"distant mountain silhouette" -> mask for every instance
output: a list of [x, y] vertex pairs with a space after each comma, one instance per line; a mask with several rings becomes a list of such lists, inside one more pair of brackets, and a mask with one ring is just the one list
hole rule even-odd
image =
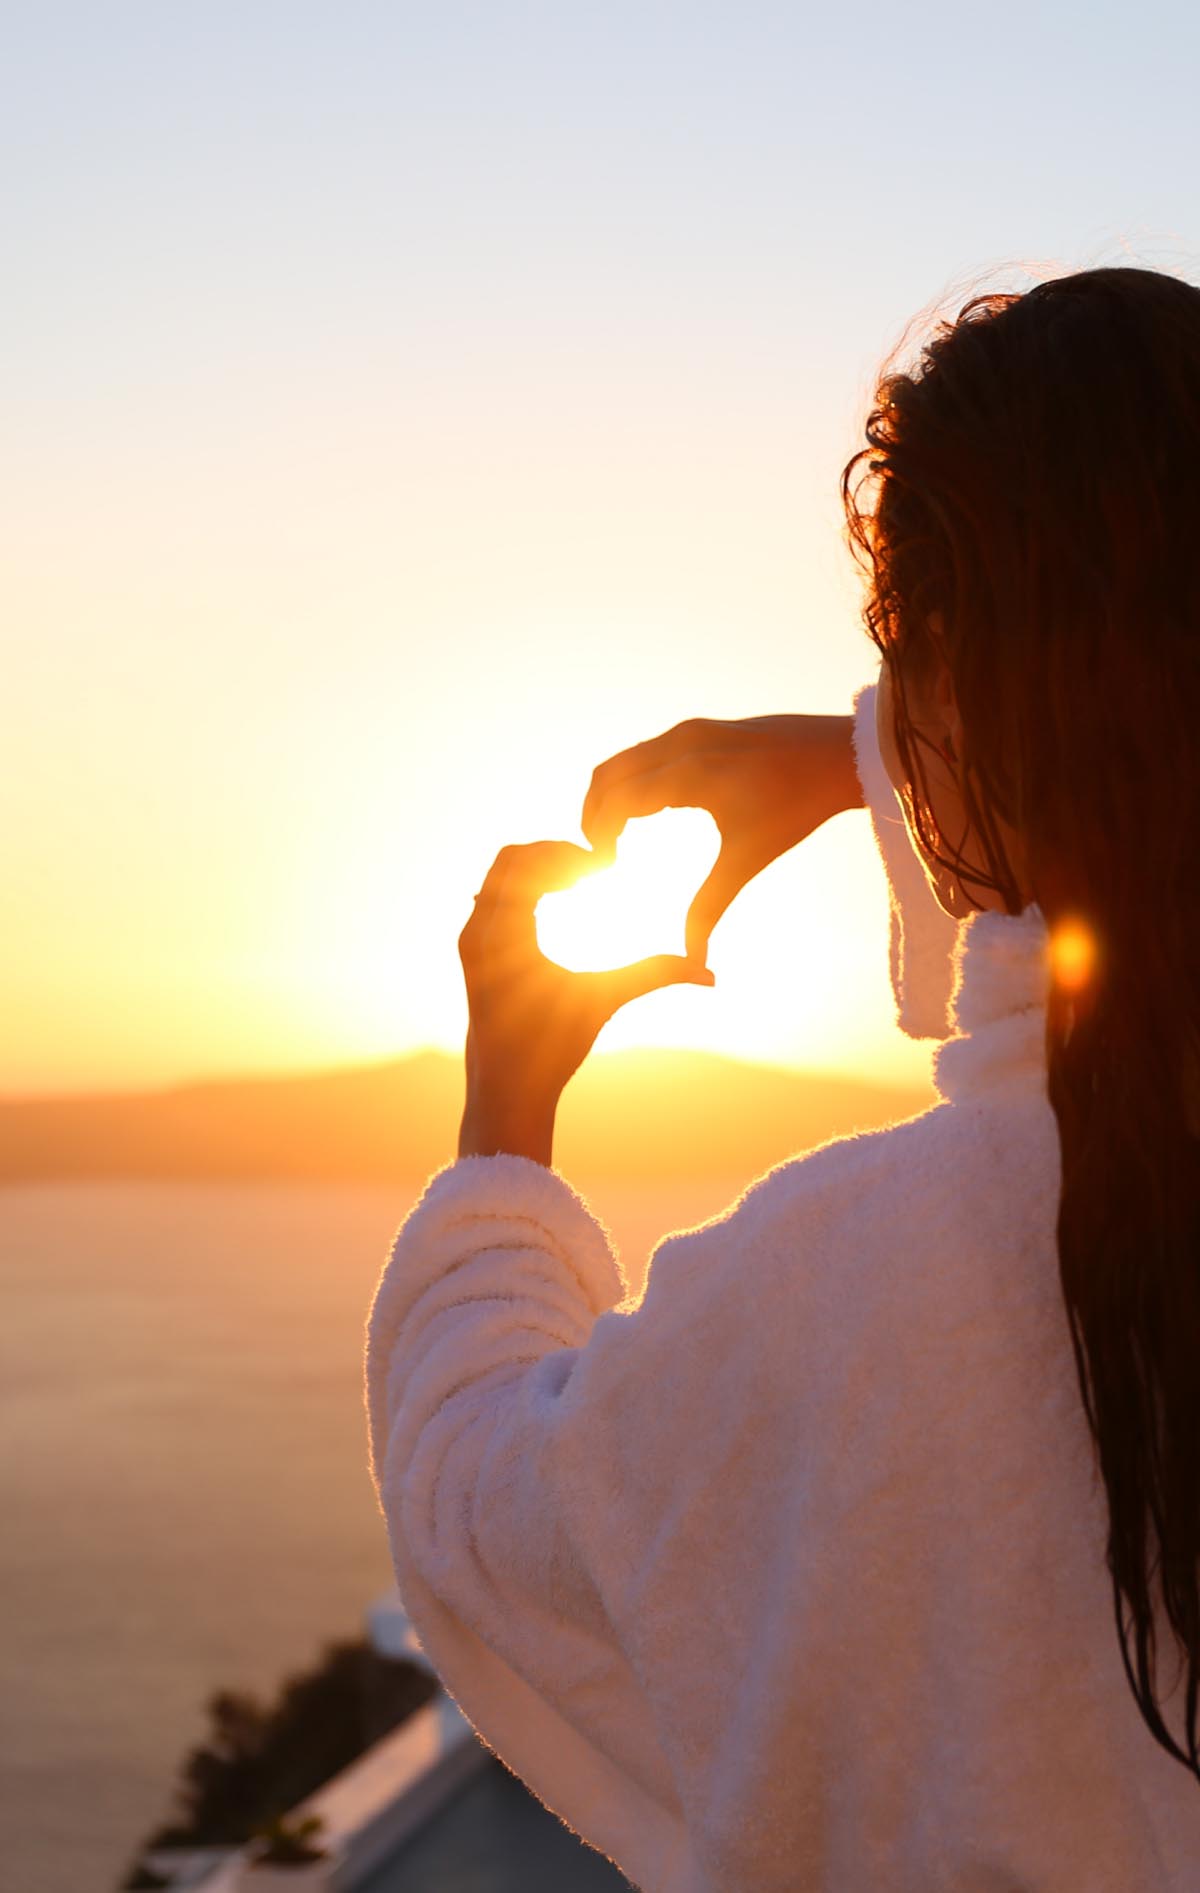
[[[426, 1051], [400, 1060], [293, 1075], [206, 1080], [148, 1092], [0, 1099], [0, 1184], [71, 1178], [248, 1179], [380, 1181], [423, 1178], [454, 1156], [464, 1089], [459, 1058]], [[554, 1162], [569, 1176], [616, 1176], [639, 1182], [701, 1175], [750, 1176], [825, 1140], [914, 1115], [934, 1101], [933, 1087], [888, 1087], [836, 1077], [754, 1065], [697, 1052], [637, 1050], [597, 1055], [571, 1082], [560, 1108]]]

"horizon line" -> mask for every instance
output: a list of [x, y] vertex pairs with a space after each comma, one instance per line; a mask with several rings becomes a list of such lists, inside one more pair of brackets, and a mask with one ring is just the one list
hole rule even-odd
[[[63, 1091], [0, 1090], [0, 1105], [62, 1103], [167, 1095], [185, 1091], [234, 1085], [276, 1084], [338, 1077], [432, 1058], [460, 1065], [463, 1055], [432, 1043], [370, 1059], [345, 1060], [335, 1064], [266, 1069], [249, 1068], [123, 1085], [91, 1085]], [[921, 1079], [822, 1065], [809, 1065], [681, 1045], [618, 1046], [591, 1053], [573, 1079], [597, 1065], [647, 1058], [683, 1058], [739, 1067], [751, 1071], [903, 1091], [921, 1088]]]

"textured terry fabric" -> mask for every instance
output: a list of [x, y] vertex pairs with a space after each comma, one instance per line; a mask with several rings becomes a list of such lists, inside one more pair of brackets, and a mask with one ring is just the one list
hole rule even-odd
[[[1045, 928], [1039, 911], [976, 914], [937, 935], [923, 870], [897, 853], [893, 793], [880, 773], [870, 689], [856, 703], [856, 755], [892, 890], [898, 1009], [933, 1031], [939, 1102], [916, 1118], [824, 1146], [759, 1178], [720, 1218], [660, 1243], [635, 1305], [604, 1228], [562, 1177], [521, 1157], [468, 1158], [439, 1172], [398, 1232], [370, 1313], [366, 1369], [371, 1461], [403, 1601], [441, 1678], [483, 1738], [564, 1821], [648, 1893], [1189, 1893], [1200, 1887], [1200, 1789], [1142, 1724], [1121, 1664], [1104, 1555], [1107, 1512], [1084, 1418], [1057, 1275], [1058, 1141], [1044, 1074]], [[1182, 1734], [1182, 1684], [1160, 1658], [1161, 1699], [1176, 1739]]]
[[857, 770], [888, 879], [889, 903], [889, 964], [899, 1026], [912, 1037], [944, 1038], [950, 1029], [949, 1011], [954, 977], [954, 955], [962, 923], [946, 913], [938, 901], [923, 863], [910, 841], [902, 807], [886, 773], [876, 736], [875, 701], [877, 686], [873, 682], [855, 695], [854, 745]]

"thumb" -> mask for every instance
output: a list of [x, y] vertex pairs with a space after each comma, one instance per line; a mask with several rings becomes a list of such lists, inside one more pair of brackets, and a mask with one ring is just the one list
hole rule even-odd
[[717, 923], [751, 876], [744, 861], [727, 843], [723, 842], [715, 863], [693, 899], [686, 918], [685, 944], [689, 959], [703, 965], [706, 958], [709, 938]]
[[714, 975], [699, 959], [672, 955], [657, 955], [598, 976], [604, 982], [604, 993], [608, 1016], [633, 999], [673, 984], [688, 983], [710, 987], [715, 985]]

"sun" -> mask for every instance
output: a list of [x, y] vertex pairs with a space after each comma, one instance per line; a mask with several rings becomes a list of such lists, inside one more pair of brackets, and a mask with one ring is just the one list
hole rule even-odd
[[721, 838], [710, 815], [696, 809], [669, 809], [649, 817], [630, 820], [618, 841], [616, 865], [587, 875], [567, 891], [544, 895], [535, 912], [540, 951], [557, 963], [576, 972], [608, 970], [656, 954], [685, 952], [685, 914], [716, 858]]

